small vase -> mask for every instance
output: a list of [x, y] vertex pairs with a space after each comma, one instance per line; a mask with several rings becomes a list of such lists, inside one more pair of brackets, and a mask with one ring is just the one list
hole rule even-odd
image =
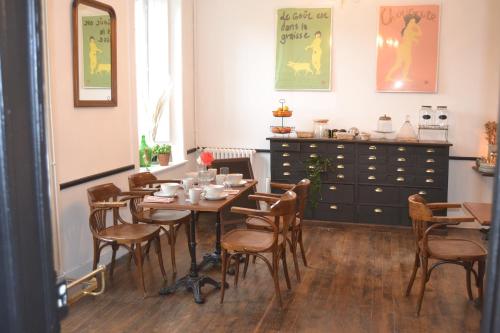
[[149, 167], [151, 166], [152, 154], [152, 149], [148, 146], [146, 142], [145, 135], [142, 135], [141, 139], [140, 150], [139, 148], [140, 167]]
[[158, 161], [160, 166], [168, 166], [170, 158], [170, 154], [168, 153], [166, 154], [158, 154]]

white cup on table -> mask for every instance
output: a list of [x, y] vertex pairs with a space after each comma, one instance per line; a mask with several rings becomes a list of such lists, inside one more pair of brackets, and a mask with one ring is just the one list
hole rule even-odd
[[164, 194], [168, 196], [172, 196], [172, 197], [176, 195], [176, 193], [180, 186], [178, 183], [163, 183], [165, 184], [161, 184], [161, 189]]
[[198, 204], [201, 198], [201, 194], [202, 194], [203, 190], [202, 188], [194, 187], [189, 189], [188, 193], [191, 204]]
[[192, 178], [186, 178], [182, 179], [182, 184], [185, 191], [188, 191], [192, 186], [193, 188], [194, 183], [194, 179]]
[[205, 188], [205, 197], [211, 199], [215, 199], [220, 198], [223, 193], [224, 189], [224, 186], [222, 185], [210, 185]]

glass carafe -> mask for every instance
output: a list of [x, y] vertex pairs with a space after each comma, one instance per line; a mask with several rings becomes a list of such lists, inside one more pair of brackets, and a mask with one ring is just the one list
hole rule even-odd
[[447, 106], [437, 106], [436, 117], [436, 125], [440, 127], [446, 128], [448, 125], [448, 111]]
[[420, 109], [419, 118], [419, 126], [421, 126], [425, 127], [434, 125], [434, 116], [433, 118], [434, 112], [431, 106], [423, 105], [422, 105]]

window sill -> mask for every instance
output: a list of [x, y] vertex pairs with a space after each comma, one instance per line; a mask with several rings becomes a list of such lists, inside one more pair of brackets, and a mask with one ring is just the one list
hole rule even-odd
[[174, 162], [170, 162], [168, 166], [161, 166], [157, 164], [150, 167], [142, 167], [140, 168], [140, 172], [144, 172], [148, 171], [152, 173], [152, 174], [156, 174], [169, 170], [177, 168], [186, 164], [188, 160], [182, 160], [180, 161]]

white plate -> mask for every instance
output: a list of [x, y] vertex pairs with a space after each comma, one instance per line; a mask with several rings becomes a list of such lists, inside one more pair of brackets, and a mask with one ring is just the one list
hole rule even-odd
[[221, 196], [213, 198], [214, 197], [209, 197], [205, 196], [205, 199], [209, 201], [214, 201], [226, 199], [228, 196], [228, 194], [227, 193], [223, 193]]
[[235, 184], [230, 184], [231, 187], [240, 187], [244, 186], [247, 182], [246, 180], [241, 180], [239, 183]]
[[162, 197], [173, 198], [177, 197], [177, 194], [172, 195], [168, 195], [165, 193], [161, 191], [157, 191], [159, 192], [155, 192], [153, 195], [158, 197]]

